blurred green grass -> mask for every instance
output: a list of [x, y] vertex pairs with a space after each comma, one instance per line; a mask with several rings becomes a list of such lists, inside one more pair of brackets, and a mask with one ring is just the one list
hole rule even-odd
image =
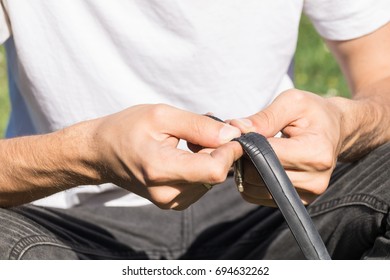
[[[300, 27], [298, 44], [295, 59], [295, 67], [294, 71], [295, 79], [295, 86], [300, 89], [314, 92], [323, 95], [333, 96], [331, 95], [349, 96], [348, 89], [337, 64], [321, 39], [317, 34], [307, 18], [303, 17], [301, 21]], [[4, 48], [0, 45], [0, 138], [4, 135], [5, 128], [7, 123], [10, 109], [8, 95], [8, 89], [6, 71], [6, 62]]]
[[6, 71], [6, 65], [5, 52], [3, 47], [1, 45], [0, 50], [0, 138], [3, 136], [7, 121], [8, 121], [8, 117], [10, 109], [8, 94], [8, 87]]
[[332, 96], [338, 95], [339, 96], [350, 97], [349, 89], [338, 65], [323, 41], [316, 32], [307, 17], [303, 16], [300, 25], [297, 49], [295, 56], [295, 67], [294, 71], [295, 79], [295, 87], [304, 90], [310, 91], [321, 95]]

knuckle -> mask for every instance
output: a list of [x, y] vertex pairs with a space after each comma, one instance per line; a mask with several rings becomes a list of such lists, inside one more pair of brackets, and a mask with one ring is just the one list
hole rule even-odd
[[312, 163], [312, 167], [317, 171], [327, 171], [333, 169], [335, 163], [335, 159], [332, 152], [331, 153], [329, 149], [321, 149], [316, 155], [313, 159]]
[[306, 98], [306, 93], [300, 90], [294, 89], [290, 89], [285, 91], [280, 95], [288, 96], [292, 101], [293, 102], [299, 102]]
[[210, 183], [215, 184], [221, 183], [225, 181], [227, 177], [227, 171], [224, 166], [220, 165], [215, 165], [212, 169], [210, 173], [209, 180]]
[[310, 190], [311, 192], [312, 193], [317, 196], [323, 194], [327, 188], [329, 181], [325, 176], [319, 176], [316, 181], [315, 184], [315, 186]]
[[172, 207], [168, 204], [156, 202], [153, 203], [160, 209], [165, 210], [170, 210], [171, 208]]
[[172, 209], [173, 204], [173, 200], [171, 196], [166, 192], [157, 192], [159, 193], [155, 194], [152, 200], [153, 203], [159, 208], [164, 210], [168, 210]]
[[158, 185], [166, 181], [166, 177], [164, 176], [164, 172], [160, 172], [158, 168], [155, 168], [151, 166], [146, 166], [148, 167], [144, 167], [142, 171], [143, 175], [144, 182], [146, 186], [153, 186]]
[[151, 107], [148, 113], [149, 117], [154, 120], [159, 121], [163, 120], [165, 117], [170, 107], [168, 105], [164, 104], [156, 104], [152, 106]]
[[333, 160], [332, 162], [331, 157], [327, 156], [320, 155], [317, 159], [316, 158], [312, 164], [312, 167], [317, 171], [325, 171], [331, 169], [333, 165]]

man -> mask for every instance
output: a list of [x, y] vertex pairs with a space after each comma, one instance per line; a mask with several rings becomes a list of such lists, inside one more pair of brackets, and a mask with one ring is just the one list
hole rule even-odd
[[[313, 218], [333, 258], [374, 258], [387, 256], [390, 249], [386, 224], [389, 201], [389, 155], [390, 83], [390, 6], [386, 0], [344, 1], [154, 1], [3, 1], [1, 33], [7, 50], [12, 110], [6, 139], [0, 142], [0, 173], [1, 233], [1, 257], [18, 259], [41, 258], [302, 258], [300, 252], [276, 210], [255, 205], [272, 205], [272, 199], [249, 164], [244, 165], [244, 191], [241, 198], [228, 174], [231, 166], [242, 154], [240, 146], [230, 140], [244, 132], [257, 131], [268, 138]], [[354, 96], [352, 100], [337, 97], [325, 99], [314, 94], [293, 89], [286, 73], [295, 49], [299, 20], [302, 9], [310, 17], [341, 65]], [[182, 147], [180, 139], [204, 148], [194, 154]], [[230, 119], [229, 124], [222, 124], [204, 116], [208, 111], [223, 119]], [[335, 169], [337, 159], [351, 163]], [[189, 209], [180, 212], [163, 211], [158, 208], [180, 210]], [[274, 137], [280, 130], [285, 137]]]

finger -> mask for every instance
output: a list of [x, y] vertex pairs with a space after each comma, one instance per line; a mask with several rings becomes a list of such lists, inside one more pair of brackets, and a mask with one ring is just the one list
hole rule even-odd
[[199, 183], [198, 185], [194, 186], [195, 185], [189, 186], [190, 185], [185, 186], [181, 193], [173, 200], [170, 206], [170, 208], [177, 211], [181, 211], [186, 209], [197, 201], [204, 195], [209, 191], [209, 190]]
[[[265, 186], [247, 184], [247, 182], [244, 186], [244, 192], [246, 196], [252, 198], [253, 202], [255, 200], [272, 200], [272, 196], [268, 190]], [[302, 189], [300, 188], [296, 188], [297, 191], [301, 199], [304, 203], [305, 204], [307, 204], [311, 202], [318, 197], [318, 194], [314, 193], [309, 190]]]
[[320, 174], [316, 172], [289, 171], [286, 172], [292, 183], [299, 193], [305, 194], [305, 197], [309, 198], [309, 196], [315, 197], [323, 193], [327, 188], [329, 184], [329, 178], [328, 174]]
[[238, 137], [242, 134], [239, 129], [230, 125], [213, 119], [204, 115], [200, 115], [175, 108], [169, 107], [163, 115], [167, 120], [170, 120], [165, 124], [167, 128], [167, 133], [189, 142], [195, 145], [199, 145], [205, 147], [217, 147], [232, 140], [234, 138]]
[[[247, 186], [245, 186], [245, 192], [241, 193], [241, 196], [247, 201], [254, 204], [263, 205], [261, 206], [277, 207], [277, 206], [271, 195], [268, 194], [268, 196], [264, 194], [260, 195], [256, 191], [252, 194], [250, 190], [248, 193]], [[297, 191], [302, 203], [305, 205], [307, 205], [313, 202], [318, 196], [311, 193], [300, 190], [297, 190]]]
[[330, 143], [314, 134], [308, 134], [301, 137], [285, 138], [267, 138], [281, 163], [286, 170], [297, 170], [313, 172], [329, 171], [335, 167], [336, 160], [333, 156], [334, 147], [331, 147]]
[[152, 153], [157, 153], [161, 155], [152, 162], [145, 163], [144, 166], [147, 166], [147, 169], [143, 170], [143, 175], [146, 185], [157, 185], [179, 183], [205, 183], [216, 184], [224, 181], [232, 164], [241, 156], [243, 152], [240, 145], [236, 142], [229, 142], [212, 151], [211, 153], [193, 153], [169, 147], [162, 147], [160, 146], [150, 147]]
[[[315, 195], [319, 195], [325, 191], [329, 183], [330, 171], [326, 172], [310, 171], [301, 170], [293, 169], [295, 170], [289, 169], [291, 170], [286, 170], [286, 173], [293, 185], [299, 190], [306, 191]], [[251, 190], [245, 186], [252, 186], [260, 188], [264, 188], [265, 184], [260, 176], [257, 171], [249, 160], [243, 160], [244, 168], [244, 174], [245, 190]]]
[[226, 123], [227, 123], [238, 128], [239, 128], [242, 133], [256, 132], [256, 128], [252, 121], [249, 119], [233, 119], [231, 120], [227, 120]]
[[[300, 197], [302, 202], [306, 205], [310, 203], [316, 199], [319, 195], [325, 191], [327, 187], [329, 182], [327, 178], [326, 174], [323, 175], [316, 172], [290, 171], [286, 171], [287, 175], [290, 179], [292, 183], [295, 187]], [[257, 172], [248, 160], [245, 160], [248, 162], [245, 168], [244, 177], [244, 192], [248, 198], [251, 198], [251, 201], [254, 202], [258, 200], [263, 201], [263, 200], [272, 199], [272, 197], [269, 192], [263, 181]]]
[[[325, 191], [327, 187], [329, 182], [326, 176], [322, 175], [321, 177], [318, 173], [305, 172], [299, 171], [286, 171], [287, 175], [301, 197], [302, 201], [303, 201], [307, 204], [314, 200], [317, 196], [321, 194]], [[254, 176], [251, 177], [247, 175], [248, 173], [244, 176], [244, 191], [246, 195], [255, 199], [271, 199], [272, 197], [260, 176], [255, 172]]]
[[[231, 169], [234, 162], [242, 156], [243, 151], [239, 143], [235, 142], [230, 142], [214, 150], [208, 149], [204, 149], [200, 151], [197, 155], [200, 157], [202, 154], [209, 157], [206, 162], [196, 162], [192, 163], [189, 161], [184, 160], [182, 166], [184, 167], [185, 162], [186, 162], [195, 169], [197, 163], [199, 168], [204, 175], [199, 176], [200, 182], [205, 183], [216, 184], [225, 181], [227, 175]], [[186, 173], [183, 171], [182, 173], [189, 177], [191, 176], [191, 172]]]
[[303, 103], [304, 98], [306, 103], [308, 93], [293, 89], [280, 94], [268, 107], [261, 111], [244, 119], [232, 121], [230, 123], [238, 127], [245, 132], [255, 131], [267, 137], [271, 137], [275, 135], [289, 124], [297, 120], [302, 115], [302, 111], [307, 107]]
[[194, 184], [182, 184], [178, 185], [171, 185], [153, 186], [147, 188], [148, 192], [147, 198], [157, 206], [162, 209], [184, 210], [194, 203], [199, 199], [208, 191], [205, 187], [200, 184], [192, 185]]

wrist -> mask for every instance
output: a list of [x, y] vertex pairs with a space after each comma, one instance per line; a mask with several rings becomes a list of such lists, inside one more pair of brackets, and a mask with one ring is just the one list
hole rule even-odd
[[386, 106], [381, 104], [380, 100], [376, 100], [372, 98], [349, 99], [340, 97], [333, 97], [328, 99], [337, 109], [340, 113], [339, 121], [340, 123], [339, 160], [344, 161], [353, 161], [363, 156], [375, 148], [389, 140], [389, 136], [385, 125], [386, 115]]
[[63, 158], [63, 164], [74, 176], [74, 185], [92, 185], [106, 183], [102, 166], [99, 154], [100, 149], [95, 139], [96, 131], [96, 120], [91, 121], [87, 121], [76, 124], [55, 133], [55, 137], [59, 138], [58, 142], [61, 143], [60, 148], [60, 153], [59, 157]]
[[1, 140], [0, 147], [0, 160], [1, 164], [0, 181], [0, 207], [7, 207], [14, 206], [30, 202], [73, 187], [81, 185], [98, 184], [102, 182], [100, 174], [96, 168], [96, 153], [94, 152], [93, 143], [90, 139], [89, 127], [87, 123], [80, 123], [65, 129], [44, 135], [40, 135], [21, 137], [11, 139]]

